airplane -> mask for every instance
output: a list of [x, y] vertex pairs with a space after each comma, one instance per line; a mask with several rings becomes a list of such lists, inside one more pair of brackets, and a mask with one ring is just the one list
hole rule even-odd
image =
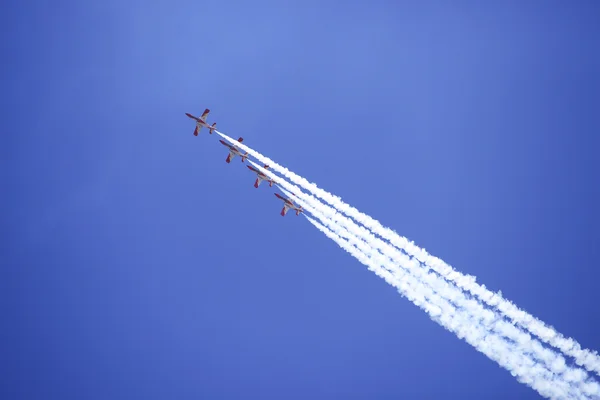
[[209, 109], [205, 109], [200, 118], [196, 117], [189, 113], [185, 113], [188, 117], [195, 120], [196, 122], [196, 127], [193, 134], [198, 137], [199, 131], [203, 128], [201, 127], [206, 127], [209, 129], [209, 133], [212, 134], [215, 129], [216, 131], [216, 122], [211, 125], [209, 125], [206, 121], [206, 119], [210, 111]]
[[[219, 140], [222, 144], [230, 149], [228, 157], [226, 158], [226, 162], [228, 163], [237, 155], [238, 155], [242, 158], [242, 162], [244, 162], [248, 155], [248, 153], [242, 154], [240, 150], [235, 146], [233, 146], [223, 140]], [[243, 140], [242, 136], [237, 141], [241, 143]]]
[[[247, 167], [252, 171], [256, 173], [257, 174], [257, 178], [254, 184], [254, 187], [257, 188], [259, 187], [260, 183], [264, 180], [269, 182], [269, 187], [273, 186], [274, 181], [271, 179], [265, 174], [252, 166], [248, 165]], [[269, 167], [268, 165], [264, 165], [265, 170], [266, 169], [270, 168]]]
[[285, 216], [288, 210], [291, 209], [295, 210], [298, 217], [299, 213], [304, 211], [302, 207], [301, 206], [297, 206], [289, 199], [282, 196], [277, 193], [274, 193], [278, 198], [284, 201], [284, 206], [281, 212], [281, 216]]

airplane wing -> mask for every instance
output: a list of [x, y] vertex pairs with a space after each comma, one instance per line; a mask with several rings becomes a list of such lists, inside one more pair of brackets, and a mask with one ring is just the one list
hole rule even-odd
[[226, 162], [229, 163], [230, 163], [233, 158], [235, 157], [235, 153], [234, 153], [230, 151], [226, 159]]
[[277, 193], [274, 193], [276, 197], [278, 197], [280, 199], [285, 201], [286, 199]]
[[289, 208], [287, 205], [287, 204], [285, 205], [284, 206], [281, 212], [281, 216], [285, 216]]
[[209, 109], [205, 109], [205, 110], [201, 116], [200, 119], [202, 119], [205, 123], [206, 121], [206, 119], [210, 112], [210, 110]]
[[255, 182], [254, 185], [255, 188], [258, 188], [263, 179], [259, 177], [258, 177]]

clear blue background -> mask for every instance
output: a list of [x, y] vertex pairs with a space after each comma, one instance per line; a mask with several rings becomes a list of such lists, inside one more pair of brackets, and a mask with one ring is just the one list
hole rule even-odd
[[281, 204], [266, 185], [253, 189], [254, 176], [237, 157], [230, 165], [216, 135], [193, 136], [194, 123], [183, 115], [211, 108], [210, 119], [222, 130], [327, 189], [492, 288], [588, 348], [600, 349], [599, 227], [600, 31], [598, 2], [470, 2], [322, 1], [282, 2], [110, 1], [94, 2], [2, 2], [2, 51], [1, 158], [2, 196], [0, 397], [8, 399], [247, 399], [538, 398], [537, 394], [440, 326], [299, 217], [279, 215]]

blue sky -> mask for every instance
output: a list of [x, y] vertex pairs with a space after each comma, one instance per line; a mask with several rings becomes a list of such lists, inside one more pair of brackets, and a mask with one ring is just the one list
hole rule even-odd
[[256, 2], [40, 2], [2, 4], [2, 131], [2, 234], [0, 291], [3, 318], [0, 397], [15, 399], [195, 398], [240, 399], [539, 398], [535, 392], [436, 323], [301, 218], [279, 215], [281, 204], [266, 185], [254, 189], [254, 176], [237, 157], [230, 165], [217, 135], [192, 136], [194, 125], [183, 113], [199, 114], [207, 106], [220, 129], [337, 195], [481, 282], [588, 348], [600, 349], [599, 279], [599, 176], [600, 32], [597, 2], [460, 2], [344, 2], [340, 1]]

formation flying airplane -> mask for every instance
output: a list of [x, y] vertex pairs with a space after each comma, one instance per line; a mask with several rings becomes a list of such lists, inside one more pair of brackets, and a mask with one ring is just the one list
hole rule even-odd
[[193, 134], [198, 137], [199, 132], [202, 128], [203, 127], [207, 127], [209, 130], [209, 132], [211, 135], [216, 128], [216, 122], [211, 125], [209, 125], [206, 121], [206, 119], [210, 111], [209, 109], [205, 109], [200, 118], [194, 116], [189, 113], [185, 113], [188, 117], [195, 120], [196, 122], [196, 127]]
[[[207, 124], [207, 118], [210, 112], [210, 111], [207, 107], [199, 118], [189, 113], [184, 113], [190, 118], [196, 120], [196, 126], [194, 131], [194, 135], [197, 136], [202, 128], [205, 127], [209, 130], [209, 134], [212, 134], [216, 129], [216, 122], [211, 125]], [[295, 210], [297, 216], [304, 211], [303, 207], [297, 205], [289, 198], [284, 197], [277, 193], [274, 194], [285, 203], [281, 212], [281, 216], [285, 216], [290, 209]], [[241, 157], [241, 161], [244, 162], [248, 156], [248, 152], [243, 153], [237, 146], [230, 144], [223, 140], [219, 141], [230, 150], [226, 160], [228, 164], [236, 155]], [[261, 182], [265, 181], [269, 182], [269, 186], [272, 187], [275, 181], [267, 176], [264, 172], [259, 169], [252, 166], [247, 167], [256, 174], [257, 178], [254, 184], [254, 188], [258, 188]], [[240, 143], [243, 142], [243, 138], [239, 137], [237, 141]], [[263, 168], [268, 169], [269, 165], [264, 165]]]
[[[248, 165], [247, 167], [252, 171], [256, 173], [257, 174], [257, 178], [254, 184], [254, 187], [257, 188], [259, 187], [260, 183], [264, 180], [269, 182], [269, 187], [273, 186], [274, 181], [271, 179], [265, 174], [252, 166]], [[270, 168], [269, 167], [268, 165], [264, 165], [265, 170], [266, 169]]]
[[[248, 155], [247, 151], [244, 155], [236, 146], [233, 146], [226, 142], [222, 140], [219, 141], [225, 146], [229, 148], [229, 153], [227, 158], [226, 159], [226, 163], [230, 163], [233, 158], [237, 155], [241, 156], [241, 161], [244, 162]], [[237, 141], [241, 143], [243, 140], [242, 136]]]
[[299, 213], [304, 211], [302, 207], [300, 206], [295, 205], [291, 199], [284, 197], [275, 192], [275, 196], [284, 201], [284, 206], [281, 212], [281, 216], [285, 216], [288, 210], [291, 209], [295, 210], [298, 217]]

